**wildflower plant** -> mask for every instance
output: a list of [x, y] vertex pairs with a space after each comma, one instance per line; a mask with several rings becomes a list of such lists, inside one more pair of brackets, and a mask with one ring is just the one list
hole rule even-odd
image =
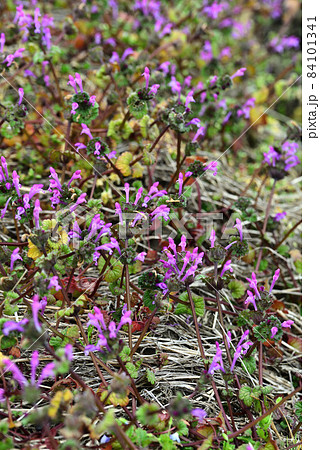
[[[0, 162], [0, 360], [1, 448], [127, 448], [174, 449], [184, 447], [236, 449], [281, 448], [284, 439], [292, 449], [301, 438], [300, 283], [301, 279], [300, 222], [296, 223], [301, 153], [299, 86], [288, 75], [300, 72], [299, 38], [282, 1], [244, 2], [203, 1], [179, 3], [162, 1], [85, 1], [70, 6], [67, 16], [65, 2], [29, 1], [1, 5], [0, 62], [1, 67]], [[273, 102], [274, 114], [270, 113], [270, 94], [278, 96]], [[283, 117], [291, 118], [290, 126], [284, 127]], [[288, 28], [283, 35], [283, 20]], [[290, 88], [290, 100], [284, 93]]]

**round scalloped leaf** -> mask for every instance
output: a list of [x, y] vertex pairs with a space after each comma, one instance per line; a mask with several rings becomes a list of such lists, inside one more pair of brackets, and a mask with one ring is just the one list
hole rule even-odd
[[242, 297], [245, 293], [245, 285], [241, 281], [235, 280], [233, 280], [229, 282], [228, 287], [230, 289], [232, 296], [236, 299], [238, 299]]
[[131, 174], [131, 170], [130, 163], [132, 161], [133, 155], [129, 152], [123, 152], [118, 158], [115, 164], [115, 166], [119, 169], [123, 176], [128, 176]]
[[251, 389], [249, 386], [242, 386], [239, 392], [239, 398], [244, 402], [246, 406], [251, 406], [253, 402], [253, 399], [251, 395], [252, 390]]

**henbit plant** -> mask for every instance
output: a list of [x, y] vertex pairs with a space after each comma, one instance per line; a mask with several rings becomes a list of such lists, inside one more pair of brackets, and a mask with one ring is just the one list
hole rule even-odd
[[[180, 2], [95, 0], [73, 5], [65, 1], [9, 3], [1, 7], [3, 31], [0, 35], [1, 94], [0, 143], [1, 148], [0, 185], [1, 220], [0, 265], [1, 284], [0, 355], [1, 449], [30, 447], [132, 449], [217, 448], [247, 450], [284, 448], [284, 437], [291, 448], [298, 447], [301, 436], [300, 323], [300, 263], [299, 242], [294, 242], [300, 222], [288, 199], [295, 190], [287, 180], [300, 173], [300, 130], [296, 122], [284, 129], [277, 117], [292, 117], [292, 104], [296, 107], [294, 118], [299, 121], [299, 88], [287, 74], [300, 72], [297, 36], [280, 36], [274, 28], [285, 14], [283, 1], [241, 2]], [[280, 102], [274, 119], [263, 111], [292, 84], [291, 102]], [[286, 349], [298, 353], [287, 380]], [[187, 382], [173, 386], [171, 376], [186, 373]], [[176, 359], [172, 357], [179, 342], [186, 346]], [[183, 359], [190, 351], [192, 362], [191, 373]], [[170, 344], [160, 346], [163, 334]], [[228, 223], [218, 223], [219, 212]], [[184, 337], [178, 335], [182, 322]]]

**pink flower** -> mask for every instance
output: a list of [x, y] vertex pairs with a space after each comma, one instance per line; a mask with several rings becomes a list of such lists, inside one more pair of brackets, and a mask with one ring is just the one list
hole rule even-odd
[[142, 252], [138, 254], [134, 259], [134, 260], [138, 260], [142, 262], [144, 262], [145, 258], [147, 254], [146, 252]]
[[233, 270], [231, 266], [231, 260], [228, 260], [224, 265], [221, 272], [220, 276], [223, 277], [223, 276], [226, 271], [230, 271], [232, 274]]
[[211, 243], [210, 249], [211, 248], [215, 247], [214, 246], [215, 241], [216, 237], [216, 234], [214, 228], [211, 232], [209, 239]]
[[233, 228], [236, 228], [239, 232], [241, 242], [243, 238], [242, 228], [242, 224], [240, 219], [238, 218], [236, 218], [236, 226], [235, 224]]
[[23, 88], [19, 88], [18, 90], [19, 96], [19, 100], [18, 104], [20, 105], [23, 99], [24, 93], [24, 92]]
[[198, 137], [202, 135], [203, 137], [205, 134], [205, 127], [199, 127], [192, 140], [192, 143], [196, 142], [198, 138]]
[[0, 53], [3, 53], [5, 42], [5, 34], [3, 33], [1, 33], [0, 38]]
[[50, 280], [48, 287], [48, 289], [50, 289], [54, 288], [56, 292], [57, 292], [62, 289], [60, 285], [59, 284], [58, 280], [58, 276], [53, 276]]
[[193, 96], [193, 90], [192, 90], [187, 94], [185, 104], [186, 109], [187, 108], [189, 108], [189, 104], [192, 102], [195, 102], [195, 100]]
[[214, 176], [218, 175], [217, 174], [217, 167], [218, 163], [217, 161], [213, 161], [209, 163], [203, 167], [203, 170], [207, 170], [212, 171]]
[[73, 115], [76, 113], [76, 108], [77, 110], [79, 106], [78, 103], [74, 102], [72, 104], [72, 108], [70, 113]]
[[38, 199], [35, 200], [35, 205], [34, 209], [33, 214], [35, 225], [36, 228], [39, 229], [39, 219], [40, 213], [42, 210], [40, 206], [40, 200]]
[[19, 254], [19, 248], [17, 247], [18, 248], [14, 249], [11, 255], [10, 271], [13, 271], [13, 269], [15, 261], [20, 260], [22, 260], [22, 258]]
[[271, 339], [273, 339], [277, 333], [278, 332], [278, 328], [274, 326], [274, 327], [271, 328]]
[[80, 135], [85, 134], [86, 134], [92, 141], [93, 137], [89, 128], [86, 124], [82, 123], [81, 126], [82, 126], [82, 130], [80, 134]]
[[291, 328], [291, 325], [295, 324], [294, 323], [294, 321], [290, 320], [286, 320], [288, 321], [284, 321], [282, 324], [282, 327], [285, 328]]
[[247, 290], [248, 297], [247, 298], [244, 302], [245, 305], [247, 305], [251, 303], [253, 304], [255, 311], [257, 311], [257, 305], [256, 307], [255, 297], [251, 291]]
[[20, 188], [19, 179], [19, 177], [16, 171], [14, 170], [12, 173], [12, 180], [17, 193], [19, 197], [21, 196], [19, 188]]
[[239, 69], [229, 78], [233, 79], [237, 77], [243, 76], [245, 72], [248, 69], [244, 68], [241, 68]]
[[148, 90], [150, 75], [150, 71], [148, 67], [145, 67], [145, 69], [143, 73], [142, 72], [142, 76], [144, 76], [146, 85], [145, 87], [147, 91]]
[[278, 268], [275, 272], [270, 288], [269, 293], [271, 293], [272, 289], [273, 291], [274, 286], [280, 275], [280, 269]]

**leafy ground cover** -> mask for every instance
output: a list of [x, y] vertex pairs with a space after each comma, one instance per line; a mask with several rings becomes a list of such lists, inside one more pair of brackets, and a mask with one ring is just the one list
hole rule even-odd
[[302, 401], [301, 386], [301, 173], [300, 2], [276, 0], [252, 1], [126, 1], [8, 0], [0, 5], [0, 141], [1, 155], [0, 178], [0, 310], [0, 449], [23, 448], [77, 449], [88, 448], [123, 449], [203, 449], [244, 450], [301, 448]]

